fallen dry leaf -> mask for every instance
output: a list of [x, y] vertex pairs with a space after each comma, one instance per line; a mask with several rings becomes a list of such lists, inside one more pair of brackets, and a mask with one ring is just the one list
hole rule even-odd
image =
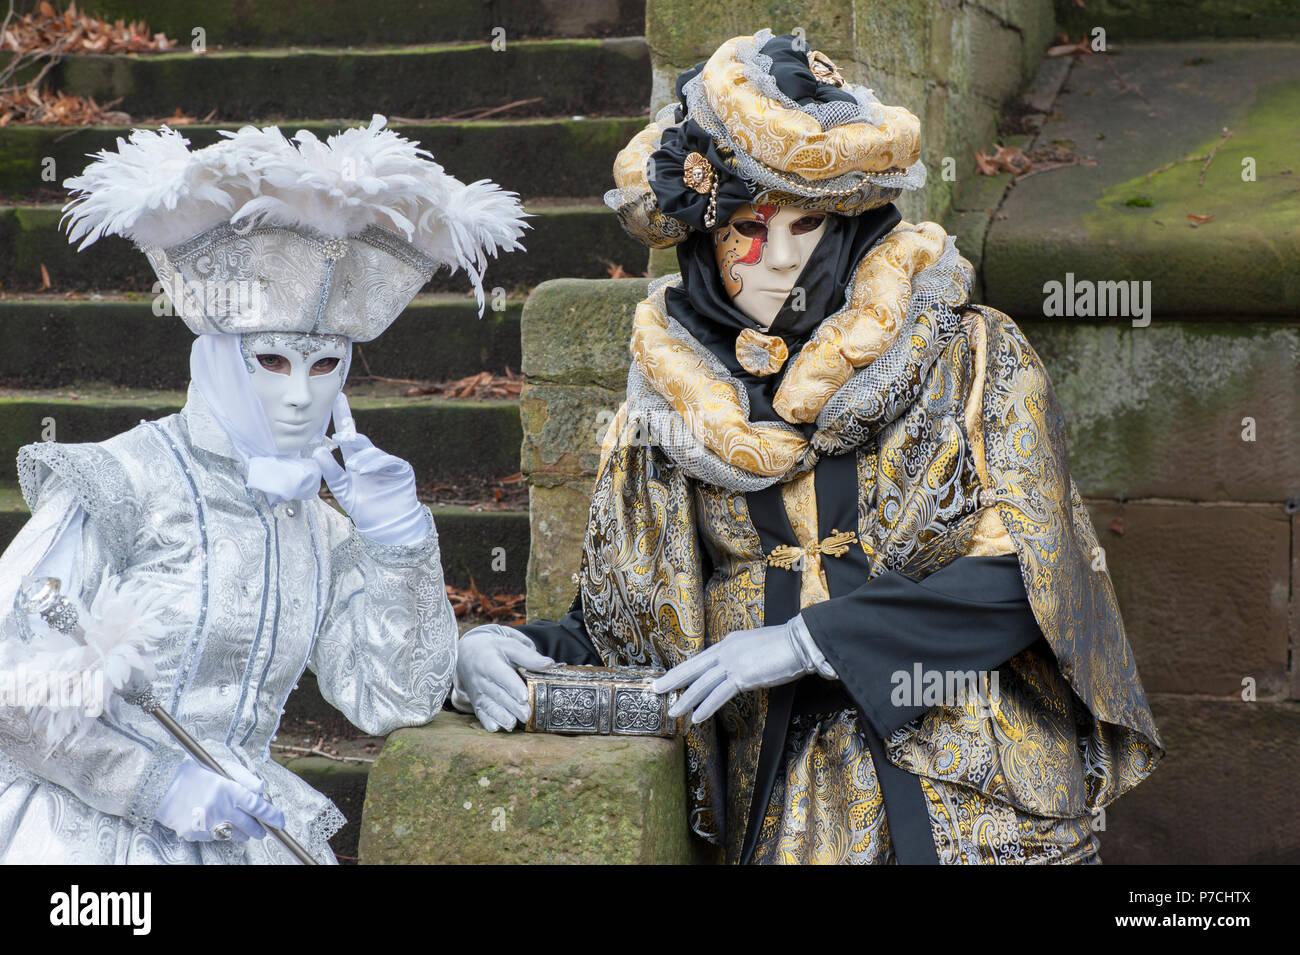
[[18, 89], [0, 90], [0, 126], [5, 126], [12, 122], [39, 125], [87, 126], [92, 125], [127, 125], [132, 119], [124, 112], [110, 111], [100, 106], [91, 98], [34, 88], [24, 87]]
[[1020, 174], [1029, 170], [1033, 166], [1030, 158], [1018, 147], [1001, 145], [997, 147], [996, 151], [991, 154], [978, 150], [975, 155], [977, 170], [984, 175], [995, 175], [1001, 172], [1010, 172], [1014, 174]]
[[1214, 214], [1208, 215], [1188, 214], [1187, 217], [1191, 221], [1190, 226], [1194, 228], [1211, 221], [1214, 219]]
[[42, 279], [42, 283], [40, 287], [40, 291], [44, 291], [50, 289], [52, 286], [49, 273], [45, 265], [41, 263], [40, 268]]
[[1045, 55], [1051, 57], [1056, 57], [1070, 55], [1093, 55], [1095, 51], [1091, 47], [1088, 38], [1085, 37], [1076, 43], [1072, 44], [1067, 43], [1050, 47], [1047, 50]]
[[404, 392], [405, 396], [412, 397], [431, 395], [449, 398], [463, 399], [518, 398], [524, 378], [521, 374], [514, 374], [508, 367], [505, 374], [499, 375], [485, 371], [453, 381], [426, 385], [415, 385]]
[[41, 2], [35, 12], [13, 17], [0, 40], [0, 49], [28, 56], [37, 55], [162, 52], [172, 48], [176, 44], [162, 33], [151, 34], [146, 22], [117, 20], [111, 23], [78, 11], [75, 3], [70, 3], [65, 12], [59, 14], [49, 2]]
[[502, 594], [486, 595], [479, 591], [471, 575], [469, 588], [461, 589], [445, 586], [449, 601], [456, 616], [461, 617], [468, 615], [505, 624], [525, 623], [524, 609], [526, 594]]

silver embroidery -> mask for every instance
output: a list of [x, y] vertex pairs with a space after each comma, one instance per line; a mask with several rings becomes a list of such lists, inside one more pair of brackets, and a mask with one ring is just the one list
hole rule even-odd
[[[433, 517], [426, 540], [406, 548], [387, 548], [362, 539], [349, 518], [319, 499], [302, 502], [305, 513], [294, 519], [263, 522], [226, 437], [193, 387], [184, 411], [96, 444], [28, 446], [20, 473], [34, 515], [0, 562], [0, 670], [14, 669], [28, 652], [13, 605], [18, 583], [43, 560], [43, 549], [22, 543], [58, 529], [79, 503], [86, 511], [72, 583], [78, 588], [112, 564], [131, 576], [178, 582], [181, 594], [164, 619], [169, 637], [154, 655], [158, 670], [153, 689], [220, 763], [243, 765], [265, 780], [269, 799], [286, 814], [287, 828], [322, 862], [334, 862], [327, 840], [345, 822], [338, 808], [299, 777], [268, 758], [285, 699], [307, 665], [316, 672], [323, 695], [354, 724], [373, 734], [427, 722], [440, 710], [451, 683], [457, 627], [443, 582]], [[93, 726], [82, 740], [49, 756], [24, 710], [0, 707], [0, 863], [269, 863], [293, 861], [272, 839], [222, 845], [186, 842], [152, 819], [178, 765], [179, 752], [146, 714], [122, 705]], [[266, 635], [255, 647], [253, 638], [264, 615]], [[198, 501], [221, 502], [201, 513]]]

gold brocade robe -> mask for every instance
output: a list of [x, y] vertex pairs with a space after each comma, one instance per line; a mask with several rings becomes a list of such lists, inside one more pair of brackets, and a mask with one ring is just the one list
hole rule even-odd
[[[773, 404], [787, 420], [818, 420], [819, 430], [806, 440], [747, 421], [730, 388], [663, 331], [662, 292], [641, 304], [633, 337], [634, 365], [679, 415], [695, 440], [728, 465], [781, 482], [781, 500], [805, 556], [800, 584], [800, 607], [829, 597], [817, 548], [834, 531], [854, 531], [875, 575], [906, 567], [933, 570], [962, 555], [1017, 555], [1028, 598], [1053, 657], [1027, 649], [1000, 667], [1000, 693], [989, 707], [937, 705], [884, 740], [889, 762], [920, 777], [941, 862], [1086, 861], [1097, 851], [1090, 823], [1095, 812], [1147, 776], [1163, 753], [1105, 569], [1093, 570], [1097, 544], [1091, 522], [1067, 471], [1062, 417], [1040, 360], [1011, 319], [993, 309], [965, 306], [966, 274], [946, 302], [924, 311], [911, 330], [911, 358], [877, 403], [865, 402], [826, 422], [816, 415], [855, 369], [869, 364], [900, 334], [905, 306], [887, 309], [889, 271], [910, 277], [935, 260], [915, 252], [943, 231], [926, 223], [901, 227], [864, 258], [856, 278], [872, 295], [825, 322], [797, 357]], [[644, 428], [633, 400], [623, 405], [607, 433], [594, 492], [579, 582], [586, 632], [607, 664], [670, 667], [734, 631], [784, 623], [764, 618], [765, 578], [774, 571], [748, 512], [746, 493], [694, 478]], [[686, 738], [692, 828], [738, 861], [747, 827], [759, 826], [755, 861], [890, 861], [892, 856], [880, 789], [853, 710], [791, 725], [784, 763], [762, 819], [749, 819], [767, 710], [768, 690], [740, 694]], [[813, 469], [820, 455], [855, 454], [859, 491], [857, 528], [818, 528]], [[937, 332], [944, 306], [958, 327]]]

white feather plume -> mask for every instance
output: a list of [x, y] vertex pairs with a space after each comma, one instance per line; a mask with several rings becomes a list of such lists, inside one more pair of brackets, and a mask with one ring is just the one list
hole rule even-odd
[[[115, 694], [132, 685], [147, 685], [157, 674], [151, 655], [167, 635], [163, 617], [175, 597], [174, 588], [161, 585], [158, 580], [126, 579], [110, 576], [106, 568], [89, 609], [77, 606], [85, 642], [50, 628], [43, 628], [42, 640], [27, 661], [27, 678], [47, 687], [47, 698], [42, 704], [30, 707], [50, 753], [60, 744], [76, 742], [94, 723], [98, 715], [92, 704], [98, 703], [106, 710]], [[94, 699], [85, 698], [92, 687]]]
[[82, 249], [108, 234], [127, 236], [143, 248], [171, 246], [227, 222], [246, 220], [256, 224], [306, 227], [340, 238], [352, 237], [372, 224], [397, 232], [418, 249], [451, 268], [466, 270], [483, 310], [482, 276], [488, 260], [502, 250], [523, 249], [519, 240], [527, 226], [517, 195], [483, 179], [468, 186], [446, 173], [428, 151], [386, 127], [386, 118], [376, 113], [369, 124], [329, 136], [324, 143], [304, 129], [288, 141], [278, 128], [245, 126], [214, 145], [190, 152], [187, 139], [169, 128], [132, 131], [128, 142], [118, 138], [117, 151], [102, 150], [80, 176], [64, 181], [74, 195], [64, 210], [71, 242], [80, 240]]

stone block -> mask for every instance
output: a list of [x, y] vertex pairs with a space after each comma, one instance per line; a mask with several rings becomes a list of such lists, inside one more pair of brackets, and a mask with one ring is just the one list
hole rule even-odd
[[1288, 635], [1291, 518], [1275, 505], [1224, 505], [1129, 503], [1091, 501], [1089, 507], [1147, 692], [1224, 697], [1240, 695], [1245, 678], [1252, 679], [1259, 700], [1280, 700], [1289, 696]]
[[[407, 0], [369, 0], [361, 17], [353, 0], [280, 0], [276, 3], [211, 3], [206, 0], [82, 0], [77, 8], [111, 21], [146, 19], [152, 31], [164, 31], [173, 39], [188, 44], [192, 27], [202, 24], [210, 47], [248, 45], [265, 47], [290, 45], [353, 46], [392, 43], [409, 44], [429, 42], [484, 41], [491, 38], [494, 26], [504, 28], [507, 40], [530, 36], [630, 36], [643, 32], [643, 0], [499, 0], [491, 4], [468, 4], [460, 0], [425, 0], [413, 5]], [[16, 8], [35, 6], [30, 0], [20, 0]]]
[[528, 297], [521, 320], [522, 370], [529, 379], [566, 384], [595, 385], [610, 389], [622, 389], [629, 361], [628, 346], [635, 306], [646, 297], [646, 279], [600, 280], [557, 279], [539, 284]]
[[[46, 296], [0, 302], [0, 336], [9, 344], [0, 355], [0, 386], [11, 388], [68, 388], [95, 381], [132, 388], [184, 390], [190, 380], [189, 355], [193, 334], [174, 316], [154, 316], [151, 296], [135, 295], [105, 300], [71, 300]], [[365, 374], [425, 381], [445, 381], [488, 370], [498, 373], [520, 367], [519, 323], [522, 301], [509, 299], [501, 312], [489, 307], [481, 319], [473, 299], [450, 296], [419, 296], [380, 338], [354, 347], [353, 380]]]
[[1025, 70], [1020, 34], [1016, 30], [977, 8], [966, 7], [962, 21], [964, 28], [961, 45], [965, 48], [967, 68], [962, 90], [996, 108], [1020, 88], [1029, 75]]
[[[869, 66], [874, 71], [896, 77], [919, 77], [928, 79], [925, 67], [930, 63], [931, 19], [938, 4], [933, 0], [854, 0], [854, 59]], [[908, 101], [887, 99], [878, 88], [876, 93], [887, 103], [901, 103], [917, 111]]]
[[167, 116], [178, 107], [198, 117], [214, 112], [222, 122], [286, 116], [310, 119], [381, 114], [436, 119], [447, 112], [527, 100], [511, 116], [569, 116], [598, 110], [607, 115], [634, 115], [644, 108], [649, 92], [647, 47], [640, 37], [602, 39], [508, 40], [504, 50], [494, 50], [487, 34], [478, 43], [419, 47], [211, 51], [199, 57], [188, 50], [145, 56], [80, 55], [63, 59], [48, 75], [52, 88], [105, 102], [120, 99], [119, 108], [134, 116]]
[[[446, 483], [504, 477], [518, 472], [520, 433], [518, 404], [510, 400], [356, 397], [350, 402], [359, 427], [376, 445], [408, 460], [422, 483]], [[80, 389], [75, 393], [21, 392], [12, 397], [0, 395], [0, 481], [16, 481], [15, 458], [19, 446], [46, 438], [46, 423], [53, 422], [54, 440], [64, 442], [101, 441], [135, 426], [142, 420], [152, 420], [180, 410], [184, 402], [184, 392], [134, 392], [97, 386]]]
[[1082, 9], [1075, 0], [1054, 0], [1061, 27], [1074, 38], [1099, 25], [1106, 28], [1110, 42], [1123, 42], [1135, 39], [1170, 40], [1201, 37], [1259, 37], [1269, 39], [1300, 35], [1300, 8], [1291, 0], [1089, 0]]
[[[114, 291], [150, 293], [157, 281], [147, 261], [130, 242], [115, 236], [103, 239], [79, 254], [59, 230], [60, 206], [54, 205], [0, 207], [0, 284], [9, 292], [35, 292], [42, 286], [41, 266], [46, 266], [54, 292], [109, 289]], [[611, 263], [622, 265], [629, 271], [640, 270], [646, 260], [645, 248], [626, 235], [615, 216], [600, 202], [566, 204], [542, 202], [538, 208], [526, 204], [531, 228], [522, 239], [527, 251], [503, 255], [490, 261], [485, 278], [486, 289], [501, 288], [508, 292], [536, 285], [554, 276], [606, 277]], [[440, 269], [424, 290], [466, 292], [471, 288], [463, 272]]]
[[1294, 794], [1300, 786], [1300, 767], [1295, 758], [1296, 741], [1300, 736], [1300, 708], [1297, 704], [1209, 700], [1160, 694], [1150, 700], [1168, 755], [1147, 780], [1106, 810], [1106, 831], [1101, 833], [1103, 862], [1113, 864], [1300, 864], [1300, 810]]
[[855, 12], [852, 0], [650, 0], [646, 6], [646, 38], [654, 64], [683, 70], [708, 57], [726, 39], [768, 28], [778, 35], [801, 29], [812, 48], [821, 50], [833, 59], [850, 59], [853, 54]]
[[[1300, 497], [1300, 380], [1300, 329], [1284, 325], [1186, 322], [1145, 327], [1060, 320], [1024, 324], [1025, 333], [1043, 360], [1067, 420], [1071, 471], [1085, 496], [1125, 499], [1159, 497], [1212, 501], [1279, 502]], [[991, 237], [999, 225], [995, 221], [984, 249], [986, 286], [993, 306], [1001, 307], [987, 279]], [[1253, 421], [1255, 440], [1243, 440], [1248, 418]]]
[[592, 481], [578, 478], [550, 486], [535, 485], [530, 488], [530, 529], [532, 545], [529, 551], [526, 614], [529, 619], [559, 619], [567, 612], [577, 588], [573, 577], [580, 570], [582, 550], [589, 517]]
[[687, 825], [684, 754], [680, 740], [485, 732], [472, 717], [444, 712], [428, 726], [398, 730], [390, 735], [370, 774], [360, 844], [362, 864], [640, 863], [677, 864], [691, 862], [694, 849]]
[[623, 399], [623, 393], [597, 387], [542, 384], [525, 384], [522, 390], [520, 408], [524, 434], [521, 461], [522, 471], [535, 484], [552, 484], [569, 477], [594, 474], [598, 462], [600, 444], [607, 426]]
[[[467, 182], [485, 177], [531, 200], [533, 196], [585, 198], [596, 196], [612, 186], [612, 163], [617, 153], [645, 124], [640, 104], [631, 117], [573, 116], [508, 120], [390, 123], [388, 127], [432, 152], [445, 171]], [[81, 171], [88, 162], [87, 156], [105, 148], [114, 149], [116, 138], [129, 136], [130, 126], [65, 127], [8, 125], [0, 142], [0, 196], [28, 196], [58, 184], [41, 180], [50, 160], [60, 178]], [[227, 122], [186, 125], [185, 135], [194, 150], [219, 141], [219, 130], [231, 128]], [[293, 122], [293, 130], [306, 129], [323, 140], [345, 125], [359, 125], [356, 119], [344, 124], [337, 120]]]
[[318, 756], [307, 756], [285, 761], [284, 765], [317, 790], [333, 801], [348, 821], [329, 841], [334, 853], [348, 858], [340, 861], [351, 861], [357, 859], [359, 835], [361, 831], [368, 776], [372, 764], [364, 763], [341, 762]]

